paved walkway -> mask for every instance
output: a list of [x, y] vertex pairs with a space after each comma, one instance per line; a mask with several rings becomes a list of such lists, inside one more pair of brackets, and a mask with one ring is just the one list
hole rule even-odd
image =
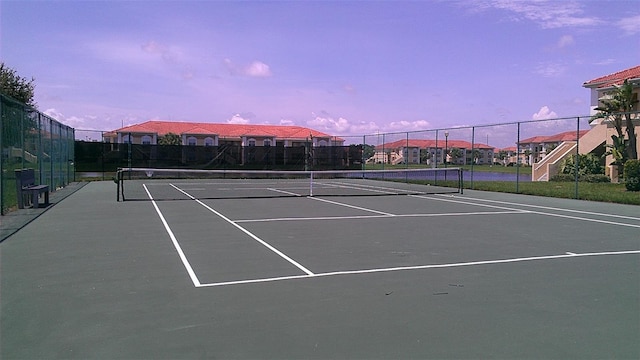
[[28, 224], [42, 214], [73, 193], [85, 186], [88, 182], [74, 182], [62, 189], [50, 193], [50, 205], [42, 208], [33, 208], [19, 209], [0, 217], [0, 242], [1, 242]]

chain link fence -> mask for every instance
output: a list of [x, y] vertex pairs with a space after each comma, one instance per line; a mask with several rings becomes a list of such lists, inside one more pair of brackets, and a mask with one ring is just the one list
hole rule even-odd
[[[372, 169], [426, 167], [461, 167], [465, 169], [464, 178], [465, 187], [473, 189], [478, 182], [505, 182], [508, 189], [520, 193], [519, 184], [557, 179], [559, 173], [563, 179], [575, 181], [576, 198], [581, 174], [580, 155], [589, 154], [599, 165], [590, 170], [616, 181], [615, 167], [611, 165], [614, 159], [607, 153], [610, 149], [612, 135], [617, 134], [611, 123], [595, 120], [590, 116], [574, 117], [443, 128], [418, 131], [404, 131], [335, 137], [328, 146], [312, 146], [311, 142], [290, 147], [274, 146], [242, 146], [228, 142], [217, 146], [151, 145], [102, 142], [103, 133], [95, 130], [76, 130], [76, 177], [110, 179], [118, 168], [135, 167], [211, 169], [317, 170], [330, 169]], [[632, 114], [637, 119], [639, 114]]]
[[0, 161], [0, 206], [2, 215], [9, 211], [17, 206], [17, 194], [15, 170], [26, 168], [32, 168], [35, 172], [35, 180], [37, 184], [48, 185], [51, 191], [61, 188], [73, 181], [74, 173], [74, 129], [60, 123], [48, 116], [36, 110], [10, 98], [0, 94], [0, 147], [2, 154]]
[[[362, 150], [360, 145], [336, 146], [312, 146], [311, 140], [297, 146], [243, 146], [228, 141], [215, 146], [170, 145], [119, 143], [112, 143], [90, 140], [98, 137], [102, 137], [102, 133], [92, 130], [75, 130], [80, 139], [75, 142], [76, 177], [78, 180], [90, 178], [107, 179], [113, 177], [118, 168], [128, 168], [132, 167], [145, 168], [221, 169], [274, 170], [317, 170], [362, 169]], [[333, 140], [331, 144], [337, 144], [338, 140]]]
[[[616, 181], [615, 167], [611, 165], [615, 160], [607, 153], [615, 130], [611, 123], [595, 120], [590, 116], [576, 116], [578, 117], [536, 120], [485, 125], [463, 126], [429, 130], [371, 134], [363, 136], [361, 142], [365, 151], [369, 151], [365, 161], [367, 167], [406, 167], [423, 166], [438, 167], [456, 166], [465, 168], [465, 187], [473, 189], [477, 181], [501, 181], [510, 183], [516, 193], [522, 182], [545, 181], [556, 179], [558, 174], [564, 173], [564, 179], [571, 177], [576, 183], [576, 195], [580, 178], [580, 155], [590, 154], [599, 164], [595, 171], [602, 175]], [[637, 112], [633, 117], [638, 118]]]

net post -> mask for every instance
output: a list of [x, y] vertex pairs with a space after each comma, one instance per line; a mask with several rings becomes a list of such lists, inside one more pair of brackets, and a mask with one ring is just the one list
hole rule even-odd
[[464, 183], [463, 182], [463, 169], [461, 168], [458, 169], [459, 185], [459, 193], [462, 194], [463, 194]]
[[312, 197], [313, 197], [313, 173], [315, 172], [311, 171], [310, 174], [310, 187], [309, 196]]
[[117, 185], [117, 202], [120, 202], [121, 181], [121, 174], [120, 169], [117, 169], [115, 179], [115, 181]]

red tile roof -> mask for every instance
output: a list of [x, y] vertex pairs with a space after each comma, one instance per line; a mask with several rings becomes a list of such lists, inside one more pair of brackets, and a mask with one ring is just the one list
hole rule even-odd
[[205, 123], [160, 121], [153, 120], [138, 124], [125, 127], [112, 131], [111, 134], [120, 133], [156, 133], [159, 137], [168, 133], [196, 135], [217, 135], [221, 138], [239, 138], [245, 136], [270, 137], [275, 137], [281, 139], [305, 139], [312, 136], [318, 138], [329, 138], [334, 136], [319, 131], [304, 127], [298, 126], [263, 125], [247, 124]]
[[[548, 136], [536, 136], [521, 140], [520, 139], [520, 144], [541, 143], [560, 143], [566, 141], [576, 141], [576, 131], [569, 131], [565, 132]], [[583, 136], [590, 130], [580, 130], [579, 137]]]
[[599, 88], [610, 87], [616, 85], [621, 85], [625, 80], [630, 79], [636, 79], [640, 78], [640, 65], [627, 69], [611, 74], [588, 81], [583, 84], [583, 87], [592, 88]]

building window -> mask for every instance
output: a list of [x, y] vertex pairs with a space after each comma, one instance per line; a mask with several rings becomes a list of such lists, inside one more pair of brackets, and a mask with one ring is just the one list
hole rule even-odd
[[248, 142], [248, 146], [253, 147], [256, 145], [256, 140], [254, 139], [249, 139]]
[[122, 142], [126, 144], [132, 143], [132, 139], [131, 135], [125, 135], [123, 136], [122, 137]]
[[212, 146], [214, 145], [214, 141], [213, 138], [209, 137], [206, 137], [204, 140], [204, 146]]
[[142, 144], [145, 145], [150, 145], [152, 140], [151, 136], [147, 135], [146, 135], [142, 137]]
[[265, 139], [263, 142], [263, 146], [268, 147], [272, 146], [271, 145], [271, 139]]
[[318, 142], [318, 146], [320, 147], [324, 147], [327, 146], [327, 141], [323, 140], [319, 140]]
[[195, 146], [197, 143], [197, 139], [194, 137], [188, 137], [187, 140], [187, 145], [191, 146]]

